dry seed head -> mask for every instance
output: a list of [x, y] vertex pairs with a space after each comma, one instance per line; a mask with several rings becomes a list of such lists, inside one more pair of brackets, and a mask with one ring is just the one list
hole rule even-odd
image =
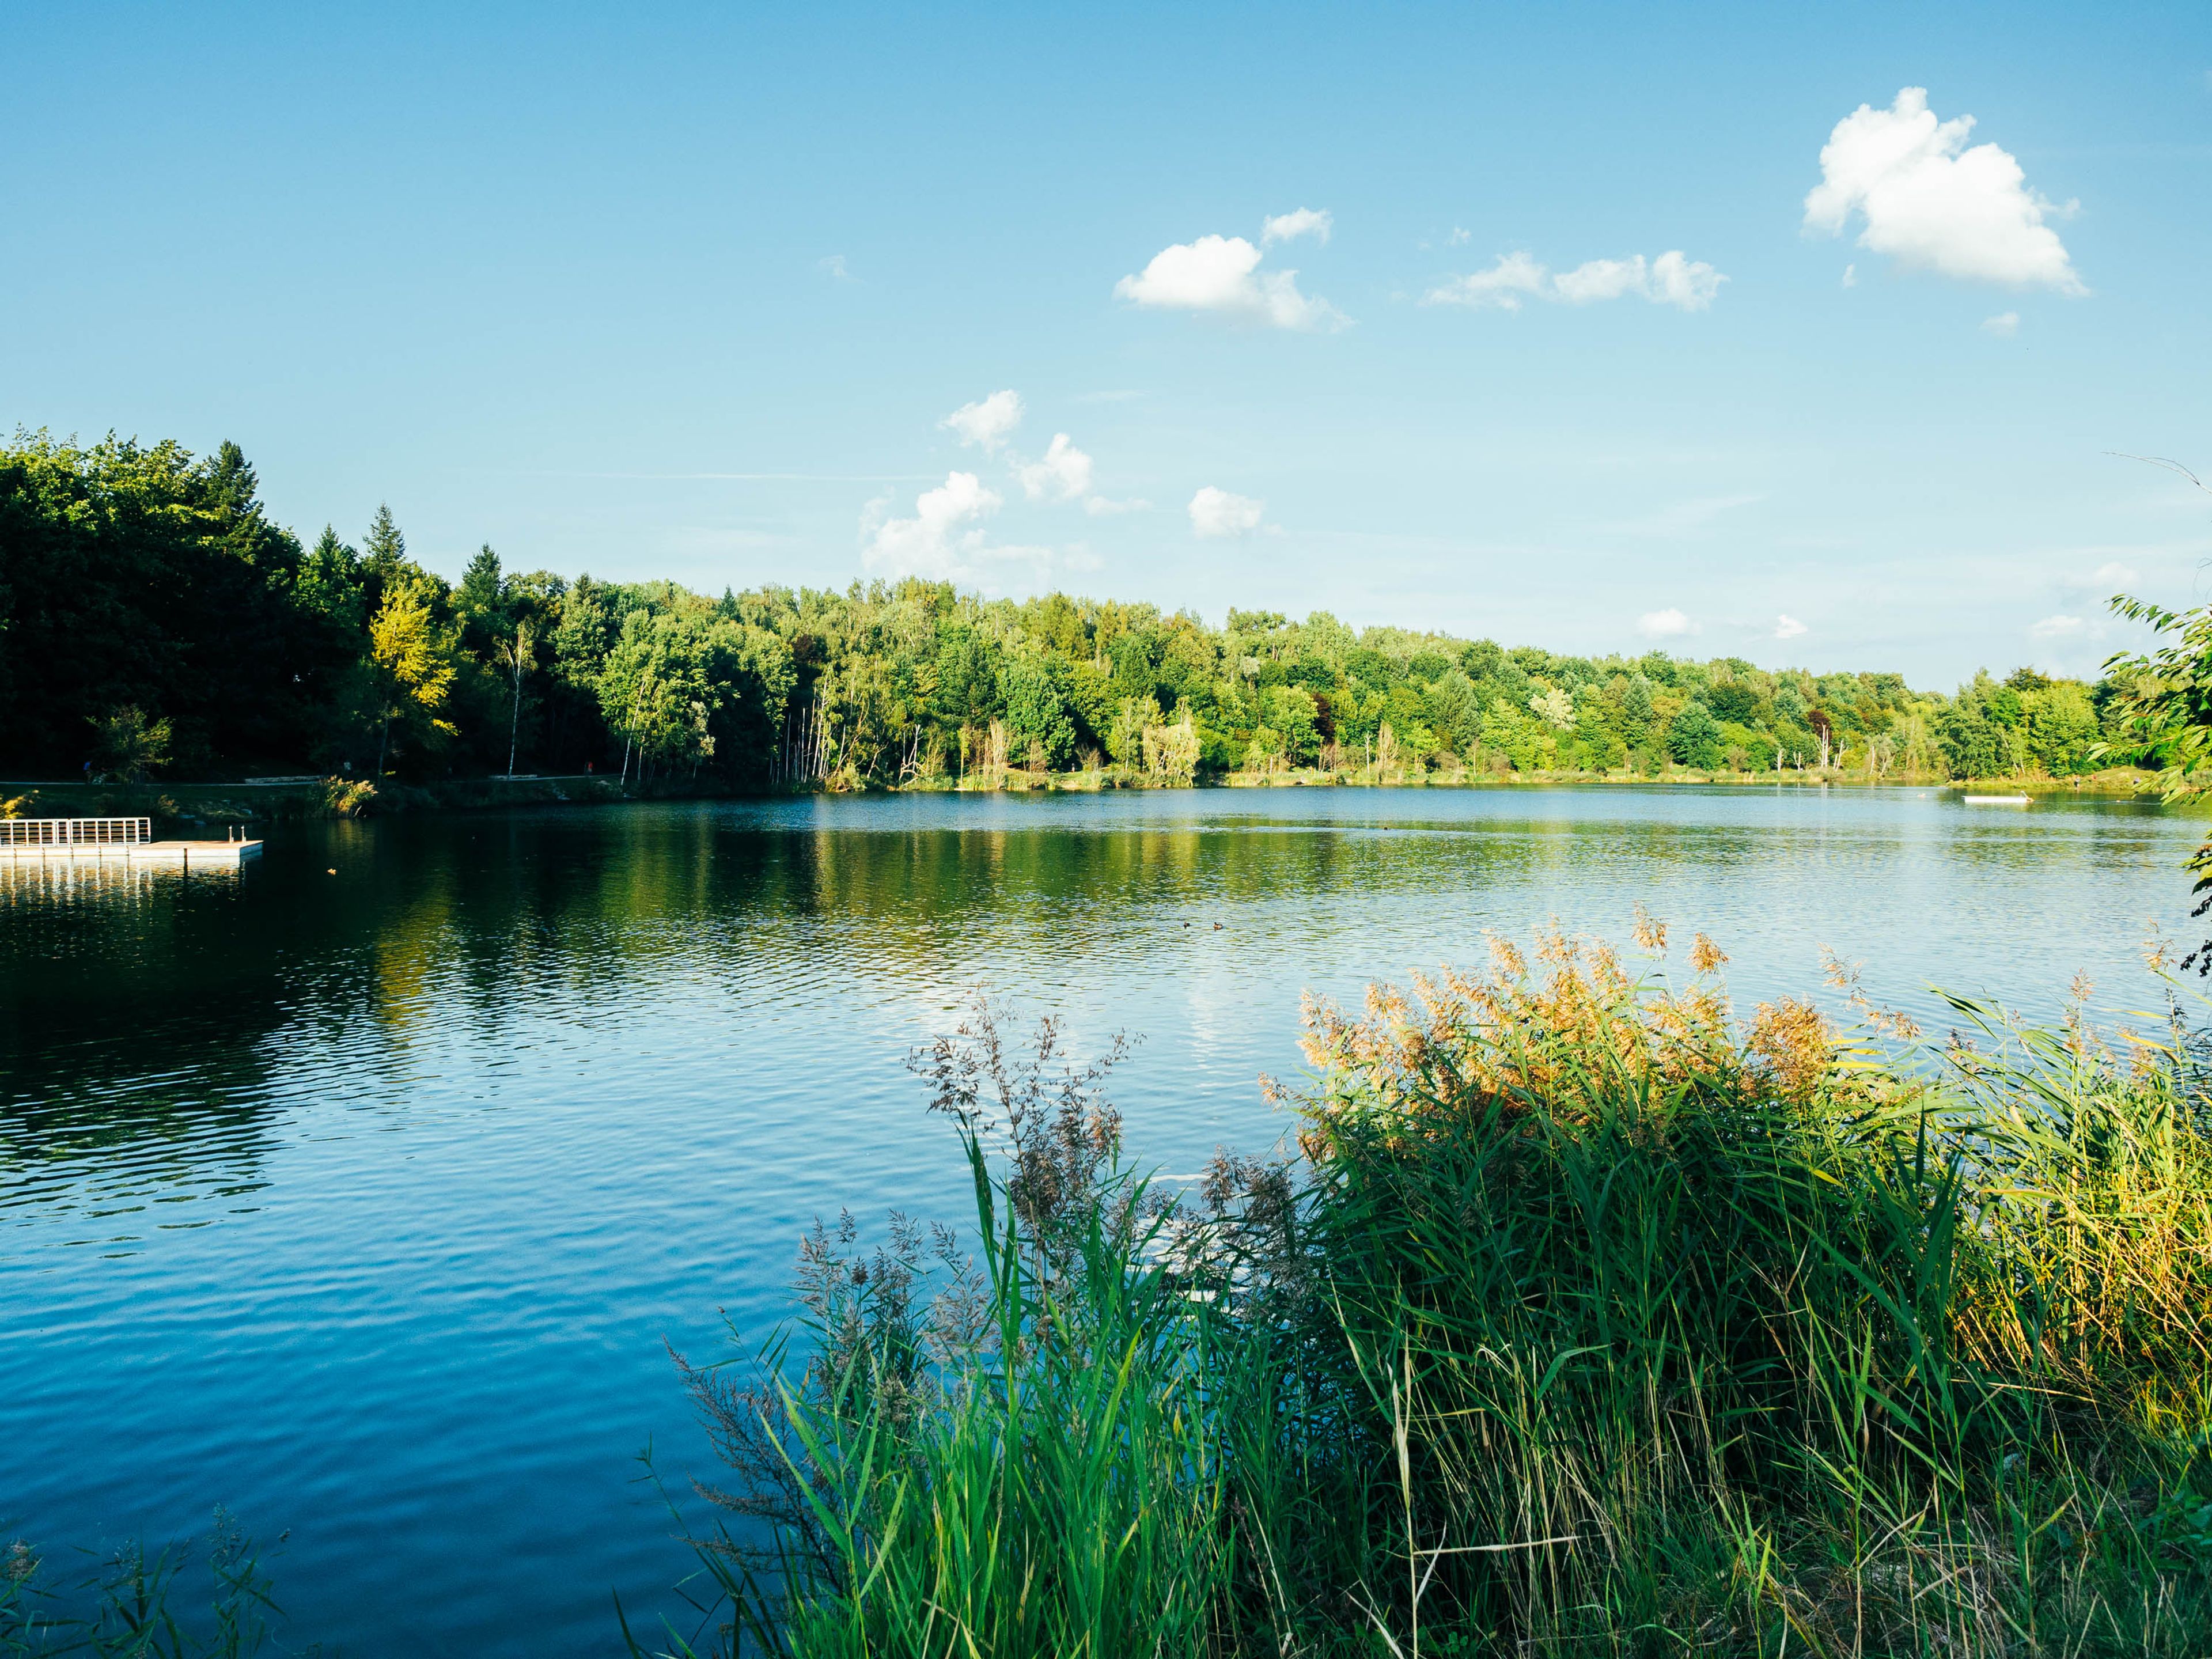
[[1787, 998], [1778, 1003], [1759, 1005], [1746, 1043], [1778, 1091], [1786, 1098], [1808, 1100], [1828, 1073], [1834, 1054], [1834, 1037], [1824, 1017], [1811, 1002]]
[[1656, 954], [1663, 954], [1666, 949], [1667, 927], [1665, 923], [1652, 917], [1640, 901], [1634, 905], [1634, 935], [1639, 949]]
[[1730, 958], [1705, 933], [1700, 932], [1695, 934], [1690, 959], [1694, 971], [1700, 974], [1711, 972], [1726, 964]]
[[1869, 1006], [1865, 1013], [1869, 1023], [1901, 1042], [1917, 1041], [1923, 1035], [1923, 1030], [1911, 1017], [1899, 1011], [1875, 1008]]
[[2160, 922], [2154, 919], [2150, 921], [2148, 932], [2141, 947], [2142, 956], [2149, 971], [2155, 975], [2164, 976], [2169, 968], [2172, 953], [2171, 942], [2165, 936]]
[[2129, 1054], [2130, 1076], [2137, 1083], [2148, 1082], [2160, 1071], [2163, 1051], [2160, 1045], [2141, 1037], [2130, 1029], [2122, 1028], [2117, 1035]]

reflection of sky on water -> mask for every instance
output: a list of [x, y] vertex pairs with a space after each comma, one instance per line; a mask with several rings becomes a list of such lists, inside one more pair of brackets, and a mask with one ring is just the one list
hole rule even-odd
[[650, 1607], [683, 1565], [625, 1460], [651, 1437], [678, 1474], [699, 1455], [658, 1342], [711, 1348], [718, 1305], [755, 1329], [775, 1311], [799, 1227], [841, 1203], [961, 1216], [963, 1180], [946, 1126], [928, 1120], [902, 1059], [979, 986], [1063, 1012], [1079, 1045], [1122, 1028], [1146, 1037], [1116, 1089], [1142, 1161], [1186, 1170], [1218, 1142], [1262, 1148], [1287, 1127], [1257, 1098], [1255, 1073], [1296, 1073], [1299, 991], [1353, 998], [1370, 979], [1480, 956], [1486, 927], [1524, 938], [1547, 917], [1626, 943], [1632, 904], [1721, 940], [1737, 1002], [1818, 990], [1820, 945], [1863, 962], [1868, 993], [1937, 1024], [1928, 981], [2047, 1012], [2077, 969], [2100, 981], [2101, 1004], [2148, 1004], [2136, 949], [2151, 916], [2182, 930], [2194, 823], [2136, 805], [2059, 799], [2024, 812], [1967, 809], [1946, 792], [1731, 791], [1275, 792], [726, 804], [313, 826], [278, 832], [260, 868], [222, 879], [111, 866], [0, 867], [0, 1510], [50, 1541], [190, 1530], [221, 1500], [265, 1532], [295, 1528], [280, 1583], [304, 1631], [368, 1650], [562, 1653], [605, 1644], [610, 1589]]

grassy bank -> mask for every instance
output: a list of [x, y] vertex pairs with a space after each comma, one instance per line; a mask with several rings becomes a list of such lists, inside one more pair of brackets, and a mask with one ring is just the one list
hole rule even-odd
[[[629, 799], [721, 799], [747, 793], [717, 780], [622, 784], [604, 775], [453, 779], [410, 783], [388, 778], [380, 787], [349, 778], [305, 778], [276, 782], [0, 783], [0, 817], [152, 816], [164, 834], [207, 827], [427, 811], [471, 811], [561, 804], [607, 805]], [[2008, 793], [2141, 794], [2156, 787], [2156, 775], [2130, 768], [2066, 778], [2036, 775], [1970, 781], [1890, 775], [1879, 780], [1832, 770], [1761, 774], [1708, 773], [1680, 769], [1661, 774], [1550, 772], [1504, 774], [1469, 771], [1375, 775], [1305, 769], [1162, 780], [1109, 769], [1057, 773], [1008, 768], [991, 775], [911, 781], [901, 793], [1089, 793], [1145, 788], [1346, 787], [1407, 788], [1583, 785], [1726, 784], [1908, 785], [1932, 788], [2002, 789]], [[816, 793], [779, 789], [769, 793]]]
[[492, 777], [407, 783], [388, 779], [380, 786], [343, 777], [300, 779], [273, 782], [0, 785], [0, 817], [151, 816], [161, 832], [200, 826], [339, 818], [405, 812], [483, 810], [553, 804], [611, 804], [627, 799], [727, 794], [728, 790], [715, 787], [694, 792], [679, 785], [632, 786], [626, 791], [611, 778], [580, 775], [562, 778]]
[[2034, 794], [2083, 793], [2132, 796], [2154, 793], [2160, 787], [2158, 775], [2132, 766], [2064, 776], [2033, 774], [1969, 779], [1894, 771], [1878, 775], [1841, 769], [1794, 768], [1779, 774], [1671, 768], [1663, 772], [1554, 770], [1515, 771], [1293, 768], [1163, 778], [1116, 767], [1055, 773], [1010, 767], [961, 778], [942, 777], [910, 781], [898, 787], [902, 793], [1091, 793], [1123, 789], [1212, 787], [1247, 788], [1294, 787], [1475, 788], [1571, 785], [1806, 785], [2003, 791]]
[[1561, 770], [1480, 771], [1469, 769], [1409, 773], [1304, 769], [1226, 774], [1220, 781], [1229, 787], [1502, 787], [1520, 785], [1598, 784], [1628, 785], [1804, 785], [2004, 790], [2009, 793], [2136, 794], [2153, 793], [2160, 787], [2157, 775], [2131, 766], [2064, 776], [2035, 774], [1972, 778], [1895, 771], [1878, 775], [1838, 768], [1794, 768], [1783, 771], [1745, 772], [1672, 767], [1662, 772]]
[[1607, 951], [1549, 939], [1533, 964], [1501, 945], [1491, 969], [1375, 992], [1359, 1013], [1308, 1008], [1312, 1085], [1281, 1096], [1300, 1125], [1294, 1166], [1218, 1160], [1203, 1182], [1170, 1194], [1130, 1173], [1099, 1068], [1069, 1069], [1049, 1027], [1020, 1053], [985, 1013], [920, 1060], [974, 1163], [980, 1243], [971, 1255], [902, 1221], [866, 1256], [849, 1228], [815, 1233], [804, 1253], [801, 1327], [757, 1370], [686, 1373], [726, 1458], [723, 1525], [701, 1544], [703, 1622], [663, 1649], [960, 1656], [1684, 1653], [2174, 1655], [2212, 1652], [2212, 1155], [2202, 1045], [2178, 1021], [2102, 1038], [2077, 1011], [2063, 1030], [2032, 1032], [1966, 1004], [1942, 1048], [1872, 1008], [1863, 1041], [1839, 1038], [1807, 1003], [1729, 1010], [1717, 951], [1700, 939], [1676, 994], [1632, 984]]

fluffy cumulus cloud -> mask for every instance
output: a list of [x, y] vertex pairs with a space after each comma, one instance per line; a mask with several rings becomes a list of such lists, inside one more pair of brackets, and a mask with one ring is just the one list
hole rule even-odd
[[[1140, 307], [1207, 313], [1285, 330], [1310, 331], [1343, 326], [1346, 319], [1326, 301], [1301, 292], [1295, 270], [1261, 270], [1262, 250], [1243, 238], [1207, 234], [1186, 244], [1173, 245], [1154, 256], [1140, 273], [1124, 276], [1115, 288], [1116, 296]], [[1289, 221], [1310, 220], [1313, 223], [1272, 238], [1279, 241], [1289, 234], [1326, 234], [1328, 216], [1303, 210], [1267, 222], [1271, 228]]]
[[952, 471], [943, 484], [922, 493], [916, 501], [913, 517], [887, 518], [875, 524], [864, 556], [868, 569], [887, 574], [922, 576], [935, 580], [971, 579], [981, 562], [994, 556], [976, 522], [999, 510], [1003, 499], [971, 472]]
[[1301, 208], [1286, 214], [1268, 216], [1262, 222], [1261, 246], [1295, 240], [1302, 236], [1312, 235], [1325, 245], [1333, 234], [1333, 216], [1327, 211]]
[[952, 430], [963, 446], [981, 447], [987, 454], [994, 453], [1020, 423], [1025, 409], [1018, 392], [1012, 389], [1003, 389], [956, 410], [939, 424], [944, 428]]
[[1784, 613], [1778, 617], [1772, 635], [1776, 641], [1785, 641], [1801, 636], [1808, 632], [1808, 626], [1802, 622]]
[[1647, 638], [1663, 639], [1686, 636], [1698, 631], [1697, 627], [1681, 610], [1671, 607], [1642, 615], [1637, 624], [1638, 631]]
[[1804, 224], [1807, 230], [1840, 234], [1855, 213], [1864, 222], [1858, 246], [1893, 258], [1900, 265], [1969, 280], [2049, 288], [2069, 295], [2087, 294], [2060, 237], [2046, 221], [2071, 212], [2073, 204], [2057, 206], [2028, 187], [2016, 158], [1992, 143], [1967, 147], [1974, 118], [1938, 120], [1923, 88], [1905, 88], [1886, 111], [1863, 105], [1837, 125], [1820, 155], [1822, 179], [1805, 198]]
[[1691, 312], [1708, 308], [1728, 278], [1708, 263], [1690, 260], [1678, 249], [1649, 258], [1638, 253], [1622, 259], [1594, 259], [1567, 270], [1554, 272], [1523, 251], [1500, 255], [1489, 269], [1451, 278], [1426, 293], [1425, 302], [1516, 311], [1529, 298], [1579, 306], [1632, 295]]
[[2092, 574], [2092, 580], [2095, 585], [2127, 586], [2139, 580], [2139, 573], [2136, 568], [2118, 561], [2111, 561], [2099, 567]]
[[1983, 331], [2001, 338], [2010, 338], [2017, 334], [2021, 319], [2017, 311], [2008, 311], [1985, 319], [1980, 325]]
[[1066, 433], [1055, 434], [1044, 456], [1037, 461], [1017, 464], [1016, 475], [1028, 498], [1034, 501], [1070, 501], [1081, 499], [1091, 495], [1094, 468], [1092, 457], [1075, 447]]
[[2063, 614], [2056, 614], [2041, 619], [2032, 624], [2027, 630], [2030, 636], [2037, 641], [2050, 641], [2071, 637], [2083, 632], [2087, 625], [2084, 618]]
[[1264, 502], [1210, 485], [1197, 489], [1188, 507], [1194, 532], [1201, 538], [1231, 539], [1249, 535], [1260, 527], [1264, 512]]

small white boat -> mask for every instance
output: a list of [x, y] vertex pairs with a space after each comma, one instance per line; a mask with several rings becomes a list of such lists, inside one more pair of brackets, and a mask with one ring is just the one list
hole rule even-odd
[[2031, 797], [2023, 793], [2002, 795], [1981, 794], [1966, 794], [1964, 803], [1967, 805], [2026, 806], [2031, 805]]

